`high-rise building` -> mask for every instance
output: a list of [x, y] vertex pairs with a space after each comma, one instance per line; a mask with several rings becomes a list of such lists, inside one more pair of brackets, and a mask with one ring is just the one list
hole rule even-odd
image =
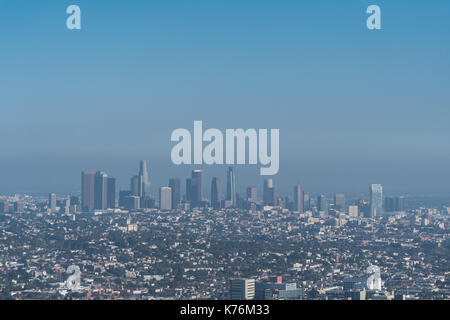
[[140, 197], [142, 197], [145, 195], [144, 190], [144, 185], [143, 181], [142, 176], [138, 175], [137, 176], [133, 176], [130, 180], [130, 188], [132, 195]]
[[82, 210], [85, 211], [89, 211], [87, 212], [94, 210], [94, 194], [95, 176], [95, 172], [83, 171], [81, 174], [81, 202]]
[[160, 187], [159, 191], [159, 195], [160, 209], [163, 210], [171, 210], [172, 208], [172, 189], [169, 187]]
[[385, 211], [388, 212], [399, 212], [404, 211], [404, 197], [386, 197], [385, 200]]
[[191, 201], [192, 207], [197, 207], [201, 205], [202, 199], [202, 170], [193, 170], [192, 172], [191, 185]]
[[227, 173], [227, 195], [226, 200], [232, 201], [231, 202], [232, 207], [235, 207], [236, 205], [236, 186], [235, 175], [233, 167], [229, 167]]
[[326, 195], [320, 195], [317, 200], [318, 208], [319, 213], [323, 213], [324, 215], [328, 215], [329, 211], [328, 210], [328, 199], [324, 196]]
[[248, 187], [247, 190], [247, 201], [255, 203], [258, 201], [257, 192], [257, 188], [255, 187]]
[[215, 209], [220, 209], [221, 207], [221, 184], [219, 179], [215, 177], [212, 179], [211, 186], [211, 206]]
[[107, 178], [107, 208], [116, 208], [116, 179], [114, 178]]
[[189, 203], [192, 199], [192, 180], [191, 178], [187, 178], [186, 181], [186, 201], [189, 201]]
[[141, 189], [142, 195], [140, 196], [143, 196], [149, 193], [150, 185], [150, 183], [148, 175], [147, 164], [146, 160], [141, 160], [140, 162], [140, 166], [139, 175], [141, 183]]
[[350, 217], [358, 217], [359, 213], [358, 206], [356, 205], [352, 205], [348, 207], [348, 213]]
[[172, 209], [177, 209], [181, 199], [181, 186], [180, 179], [175, 178], [171, 178], [170, 180], [169, 178], [169, 187], [171, 188], [172, 192]]
[[301, 186], [299, 185], [298, 185], [294, 187], [294, 211], [301, 213], [303, 213], [304, 205], [303, 190]]
[[269, 178], [264, 180], [263, 195], [263, 199], [264, 205], [270, 206], [274, 206], [275, 204], [275, 190], [273, 184], [273, 180]]
[[310, 195], [307, 191], [303, 191], [303, 197], [304, 211], [307, 211], [311, 209], [311, 206]]
[[13, 212], [16, 213], [24, 213], [25, 209], [24, 203], [20, 201], [17, 201], [13, 203]]
[[107, 189], [108, 177], [106, 173], [100, 171], [95, 173], [94, 188], [94, 209], [99, 210], [105, 210], [107, 207]]
[[381, 184], [373, 184], [369, 187], [370, 197], [370, 217], [373, 218], [382, 214], [383, 214], [383, 189]]
[[56, 195], [53, 193], [51, 193], [49, 194], [48, 207], [52, 213], [56, 212]]
[[255, 295], [255, 280], [253, 279], [233, 279], [231, 280], [230, 281], [230, 299], [233, 300], [250, 300], [254, 299]]
[[346, 201], [345, 194], [339, 193], [338, 193], [334, 195], [334, 201], [335, 209], [343, 211], [346, 207]]

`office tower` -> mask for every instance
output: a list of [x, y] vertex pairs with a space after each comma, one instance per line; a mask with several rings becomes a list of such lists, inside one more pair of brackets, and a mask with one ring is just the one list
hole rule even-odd
[[130, 180], [130, 188], [132, 195], [140, 197], [144, 196], [144, 185], [143, 183], [142, 176], [137, 175], [139, 176], [133, 176]]
[[148, 175], [147, 164], [146, 160], [141, 160], [140, 162], [140, 166], [139, 175], [141, 183], [141, 192], [142, 192], [141, 196], [143, 196], [149, 193], [150, 185], [150, 183]]
[[0, 201], [0, 213], [8, 213], [9, 211], [9, 205], [8, 201], [4, 200], [2, 201]]
[[311, 206], [310, 199], [310, 194], [308, 192], [304, 191], [303, 192], [303, 197], [304, 211], [306, 211], [310, 210]]
[[230, 281], [230, 299], [233, 300], [250, 300], [254, 299], [255, 295], [255, 280], [253, 279], [233, 279], [231, 280]]
[[258, 201], [257, 194], [257, 188], [255, 187], [248, 187], [247, 190], [247, 201], [255, 203]]
[[177, 209], [181, 199], [181, 186], [180, 179], [175, 178], [171, 178], [170, 180], [169, 178], [169, 186], [172, 190], [172, 209]]
[[194, 170], [192, 171], [191, 184], [191, 201], [192, 207], [197, 207], [201, 205], [202, 197], [202, 171], [200, 170]]
[[212, 179], [211, 186], [211, 207], [213, 207], [215, 209], [220, 209], [221, 207], [221, 184], [219, 179], [215, 177]]
[[334, 195], [334, 199], [335, 209], [338, 210], [344, 210], [346, 202], [345, 195], [341, 193], [339, 193]]
[[302, 187], [299, 185], [298, 185], [294, 187], [294, 211], [301, 213], [303, 213], [304, 204], [303, 191]]
[[119, 191], [119, 207], [125, 207], [126, 205], [126, 198], [130, 196], [132, 196], [132, 192], [128, 190], [123, 190], [125, 191]]
[[124, 208], [128, 210], [136, 210], [140, 209], [140, 197], [132, 195], [125, 197], [123, 201], [124, 201]]
[[385, 200], [385, 211], [388, 212], [399, 212], [404, 211], [404, 197], [386, 197]]
[[188, 201], [190, 202], [192, 198], [192, 193], [191, 195], [192, 189], [192, 180], [191, 178], [187, 178], [186, 181], [186, 201]]
[[90, 211], [94, 210], [94, 192], [95, 176], [95, 172], [83, 171], [81, 175], [81, 196], [82, 210], [85, 211]]
[[382, 184], [373, 184], [369, 187], [370, 195], [370, 217], [373, 218], [382, 214], [383, 212], [383, 189], [381, 185]]
[[53, 193], [51, 193], [49, 194], [48, 207], [52, 213], [56, 212], [56, 195]]
[[275, 191], [273, 185], [273, 180], [269, 178], [264, 180], [263, 197], [264, 206], [265, 205], [270, 206], [274, 206], [275, 204]]
[[159, 195], [160, 209], [163, 210], [171, 210], [172, 208], [172, 189], [169, 187], [160, 187], [159, 191]]
[[95, 173], [94, 186], [94, 209], [99, 210], [105, 210], [107, 207], [107, 188], [108, 178], [105, 172], [97, 172]]
[[229, 167], [227, 173], [227, 195], [226, 200], [232, 201], [231, 202], [231, 206], [234, 207], [236, 206], [236, 186], [235, 175], [233, 167]]
[[151, 197], [149, 196], [145, 196], [140, 198], [140, 207], [144, 209], [155, 208], [156, 208], [155, 204], [155, 200]]
[[107, 208], [116, 208], [116, 179], [114, 178], [107, 178]]
[[356, 205], [352, 205], [348, 207], [348, 212], [350, 217], [358, 217], [359, 213], [358, 206]]
[[320, 195], [317, 201], [319, 214], [320, 213], [322, 212], [324, 215], [328, 215], [328, 202], [327, 198], [324, 195]]

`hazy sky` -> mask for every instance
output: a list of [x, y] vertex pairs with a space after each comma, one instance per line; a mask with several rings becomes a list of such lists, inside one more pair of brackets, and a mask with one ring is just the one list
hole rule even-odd
[[[256, 0], [64, 1], [0, 0], [0, 192], [76, 192], [79, 188], [81, 170], [103, 170], [119, 179], [119, 185], [126, 189], [129, 177], [137, 172], [139, 159], [148, 159], [153, 189], [166, 184], [170, 176], [187, 177], [192, 167], [175, 167], [170, 160], [170, 133], [177, 128], [192, 128], [194, 120], [203, 120], [205, 128], [280, 128], [280, 172], [274, 179], [276, 187], [283, 192], [291, 192], [293, 184], [300, 183], [313, 192], [367, 192], [369, 183], [382, 183], [388, 192], [450, 194], [450, 6], [449, 0], [415, 1]], [[248, 185], [262, 185], [258, 167], [237, 167], [239, 191]], [[369, 31], [366, 27], [366, 7], [375, 3], [382, 8], [382, 31]], [[69, 31], [66, 27], [66, 7], [72, 4], [80, 5], [82, 12], [82, 31]], [[217, 175], [225, 181], [226, 167], [205, 168], [205, 188], [209, 189], [211, 175]]]

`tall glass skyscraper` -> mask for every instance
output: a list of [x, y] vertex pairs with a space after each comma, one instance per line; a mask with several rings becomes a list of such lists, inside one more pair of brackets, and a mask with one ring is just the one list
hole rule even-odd
[[197, 207], [201, 205], [202, 197], [202, 170], [194, 170], [192, 171], [191, 184], [191, 203], [193, 207]]
[[169, 178], [169, 187], [171, 188], [172, 192], [172, 209], [177, 209], [181, 199], [181, 184], [180, 179], [175, 178], [171, 178], [170, 180]]
[[236, 184], [234, 171], [232, 167], [229, 167], [227, 173], [227, 196], [226, 200], [232, 201], [231, 202], [232, 206], [235, 207], [236, 205]]
[[88, 212], [93, 210], [94, 208], [94, 183], [95, 173], [93, 172], [87, 171], [83, 171], [81, 175], [81, 202], [82, 210]]
[[381, 184], [372, 184], [369, 189], [370, 193], [370, 217], [373, 218], [383, 213], [383, 189]]
[[295, 207], [294, 209], [296, 212], [303, 213], [304, 204], [303, 200], [303, 190], [301, 186], [299, 185], [298, 185], [294, 187], [294, 203]]
[[211, 206], [215, 209], [220, 209], [221, 207], [221, 186], [220, 181], [218, 178], [214, 177], [212, 180], [211, 185]]

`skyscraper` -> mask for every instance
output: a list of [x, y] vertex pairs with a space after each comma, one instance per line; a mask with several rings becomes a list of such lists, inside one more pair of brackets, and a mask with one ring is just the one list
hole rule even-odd
[[275, 204], [275, 191], [273, 185], [273, 180], [269, 178], [264, 180], [263, 197], [264, 206], [265, 205], [270, 206], [274, 206]]
[[310, 195], [309, 193], [303, 190], [303, 197], [304, 211], [306, 211], [310, 210], [311, 206]]
[[180, 179], [175, 178], [171, 178], [170, 180], [169, 178], [169, 187], [171, 188], [172, 192], [172, 209], [177, 209], [181, 199], [181, 186]]
[[192, 198], [192, 180], [191, 178], [187, 178], [186, 181], [186, 201], [188, 201], [190, 202]]
[[115, 208], [116, 206], [116, 179], [114, 178], [107, 178], [107, 208]]
[[192, 172], [191, 185], [191, 203], [193, 207], [197, 207], [201, 205], [202, 197], [202, 170], [193, 170]]
[[143, 196], [149, 193], [150, 185], [150, 183], [148, 175], [147, 164], [146, 160], [141, 160], [140, 163], [139, 177], [141, 178], [141, 185], [142, 191], [141, 189], [142, 195], [140, 196]]
[[383, 212], [383, 189], [381, 184], [373, 184], [369, 187], [370, 197], [370, 217], [373, 218], [382, 214]]
[[130, 180], [130, 188], [132, 195], [140, 197], [143, 197], [144, 195], [144, 186], [142, 176], [138, 175], [139, 176], [133, 176]]
[[236, 184], [234, 171], [233, 167], [229, 167], [227, 173], [227, 196], [226, 200], [232, 201], [231, 202], [232, 207], [235, 207], [236, 205]]
[[106, 174], [107, 173], [101, 172], [100, 171], [95, 173], [94, 186], [94, 209], [99, 210], [103, 210], [107, 208], [107, 188], [108, 178]]
[[172, 208], [172, 189], [169, 187], [160, 187], [159, 191], [159, 195], [160, 209], [163, 210], [171, 210]]
[[302, 187], [299, 185], [298, 185], [294, 187], [294, 209], [296, 212], [303, 213], [304, 204], [303, 191]]
[[334, 195], [334, 199], [335, 209], [339, 210], [343, 210], [345, 207], [346, 202], [345, 195], [341, 193], [338, 193]]
[[215, 209], [220, 209], [221, 207], [221, 186], [220, 181], [218, 178], [214, 177], [212, 180], [211, 185], [211, 206]]
[[52, 213], [56, 212], [56, 195], [53, 193], [51, 193], [49, 194], [48, 207]]
[[94, 190], [95, 172], [83, 171], [81, 174], [81, 202], [82, 210], [85, 211], [90, 211], [94, 210]]
[[318, 206], [318, 211], [324, 215], [328, 215], [328, 199], [324, 196], [326, 195], [320, 195], [318, 198], [317, 202]]

